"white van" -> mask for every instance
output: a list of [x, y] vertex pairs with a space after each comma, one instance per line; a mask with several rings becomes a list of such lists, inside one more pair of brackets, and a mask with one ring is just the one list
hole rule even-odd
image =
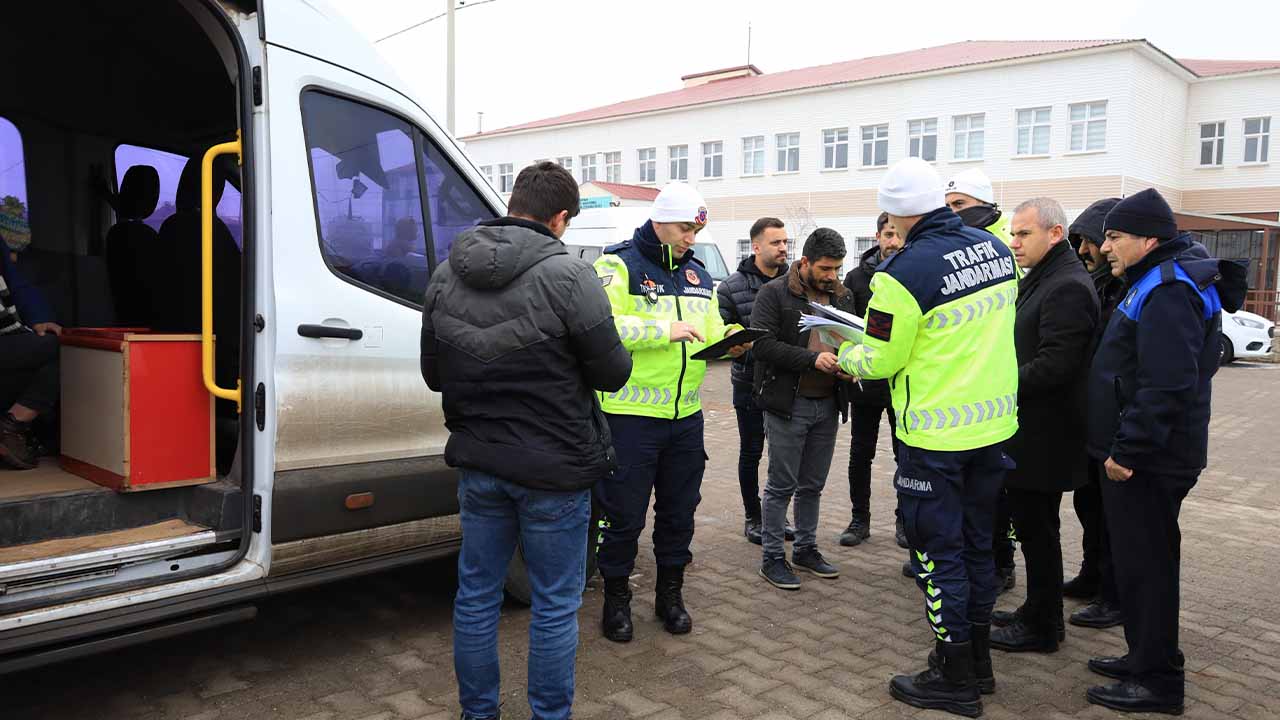
[[[650, 211], [649, 207], [627, 207], [583, 208], [577, 217], [573, 218], [562, 239], [570, 251], [588, 262], [592, 262], [602, 254], [603, 248], [631, 239], [635, 230], [649, 219]], [[705, 228], [697, 234], [697, 241], [693, 249], [694, 254], [703, 264], [717, 286], [734, 270], [727, 265], [725, 258], [736, 256], [731, 247], [727, 255], [723, 253], [709, 228]]]
[[[88, 391], [120, 384], [119, 372], [100, 383], [66, 384], [84, 369], [64, 345], [62, 415], [88, 421], [62, 424], [62, 458], [47, 457], [35, 471], [0, 471], [0, 673], [253, 617], [262, 596], [455, 552], [460, 541], [455, 476], [441, 457], [447, 437], [439, 396], [428, 391], [419, 371], [420, 297], [459, 231], [504, 212], [503, 202], [372, 47], [321, 0], [46, 0], [7, 6], [8, 40], [11, 73], [23, 78], [0, 98], [0, 118], [21, 138], [31, 239], [15, 266], [49, 297], [61, 325], [71, 328], [151, 328], [201, 351], [182, 383], [218, 398], [202, 436], [153, 408], [149, 421], [171, 437], [208, 443], [208, 477], [179, 479], [128, 492], [102, 485], [140, 471], [119, 458], [74, 464], [70, 449], [119, 436], [120, 400]], [[131, 376], [134, 389], [147, 390], [148, 373]], [[95, 402], [115, 413], [98, 416]]]

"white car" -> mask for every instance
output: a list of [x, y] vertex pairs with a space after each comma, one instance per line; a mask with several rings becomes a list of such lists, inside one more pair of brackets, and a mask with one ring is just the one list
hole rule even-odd
[[1245, 311], [1230, 313], [1222, 311], [1222, 325], [1223, 337], [1222, 364], [1226, 364], [1238, 359], [1260, 358], [1271, 354], [1275, 332], [1275, 323], [1262, 316]]

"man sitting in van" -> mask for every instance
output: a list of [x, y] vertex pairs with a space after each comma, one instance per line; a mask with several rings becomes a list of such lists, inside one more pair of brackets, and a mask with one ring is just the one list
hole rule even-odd
[[51, 415], [56, 410], [59, 386], [59, 340], [62, 328], [54, 322], [51, 308], [37, 288], [26, 282], [16, 267], [17, 257], [0, 237], [0, 408], [8, 407], [0, 422], [0, 465], [13, 469], [31, 469], [37, 465], [40, 452], [31, 424], [39, 417]]
[[556, 163], [544, 162], [522, 169], [515, 182], [506, 217], [486, 222], [459, 235], [427, 287], [420, 348], [422, 373], [431, 389], [440, 392], [450, 437], [444, 454], [449, 465], [461, 469], [458, 491], [463, 538], [458, 564], [459, 586], [454, 605], [454, 659], [464, 720], [499, 716], [499, 666], [497, 630], [507, 569], [518, 541], [533, 592], [528, 671], [528, 699], [535, 719], [570, 718], [574, 689], [577, 617], [584, 588], [592, 485], [613, 473], [615, 464], [610, 431], [592, 391], [618, 391], [627, 381], [633, 366], [616, 330], [608, 299], [591, 265], [569, 254], [559, 239], [579, 209], [579, 190], [572, 176]]

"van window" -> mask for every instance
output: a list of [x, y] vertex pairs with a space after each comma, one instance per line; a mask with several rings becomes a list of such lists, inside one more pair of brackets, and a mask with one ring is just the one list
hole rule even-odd
[[13, 123], [0, 116], [0, 233], [11, 250], [17, 252], [28, 246], [31, 240], [28, 212], [24, 156], [21, 135]]
[[[157, 169], [160, 185], [159, 198], [154, 212], [142, 221], [158, 232], [166, 219], [176, 213], [176, 195], [182, 171], [189, 160], [187, 156], [152, 148], [121, 143], [116, 149], [114, 157], [117, 187], [122, 181], [127, 170], [136, 165], [147, 165]], [[242, 248], [241, 193], [228, 181], [216, 209], [216, 214], [228, 228], [238, 247]]]
[[706, 242], [695, 244], [692, 249], [695, 257], [701, 261], [714, 281], [719, 282], [728, 277], [729, 271], [717, 246]]
[[430, 139], [423, 136], [422, 140], [424, 169], [426, 174], [427, 192], [432, 242], [436, 264], [445, 262], [457, 234], [481, 222], [495, 218], [495, 214]]

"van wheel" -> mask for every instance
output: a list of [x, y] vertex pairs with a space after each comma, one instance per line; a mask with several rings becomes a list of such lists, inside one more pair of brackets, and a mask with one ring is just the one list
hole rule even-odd
[[[526, 606], [531, 604], [532, 590], [524, 558], [522, 545], [518, 542], [509, 564], [505, 584], [505, 591], [512, 600]], [[585, 582], [589, 583], [597, 571], [597, 562], [596, 553], [601, 511], [593, 496], [591, 514], [587, 530], [587, 552], [585, 572]]]
[[1231, 363], [1235, 360], [1234, 347], [1230, 339], [1224, 336], [1222, 338], [1222, 347], [1220, 359], [1220, 365], [1224, 366]]

